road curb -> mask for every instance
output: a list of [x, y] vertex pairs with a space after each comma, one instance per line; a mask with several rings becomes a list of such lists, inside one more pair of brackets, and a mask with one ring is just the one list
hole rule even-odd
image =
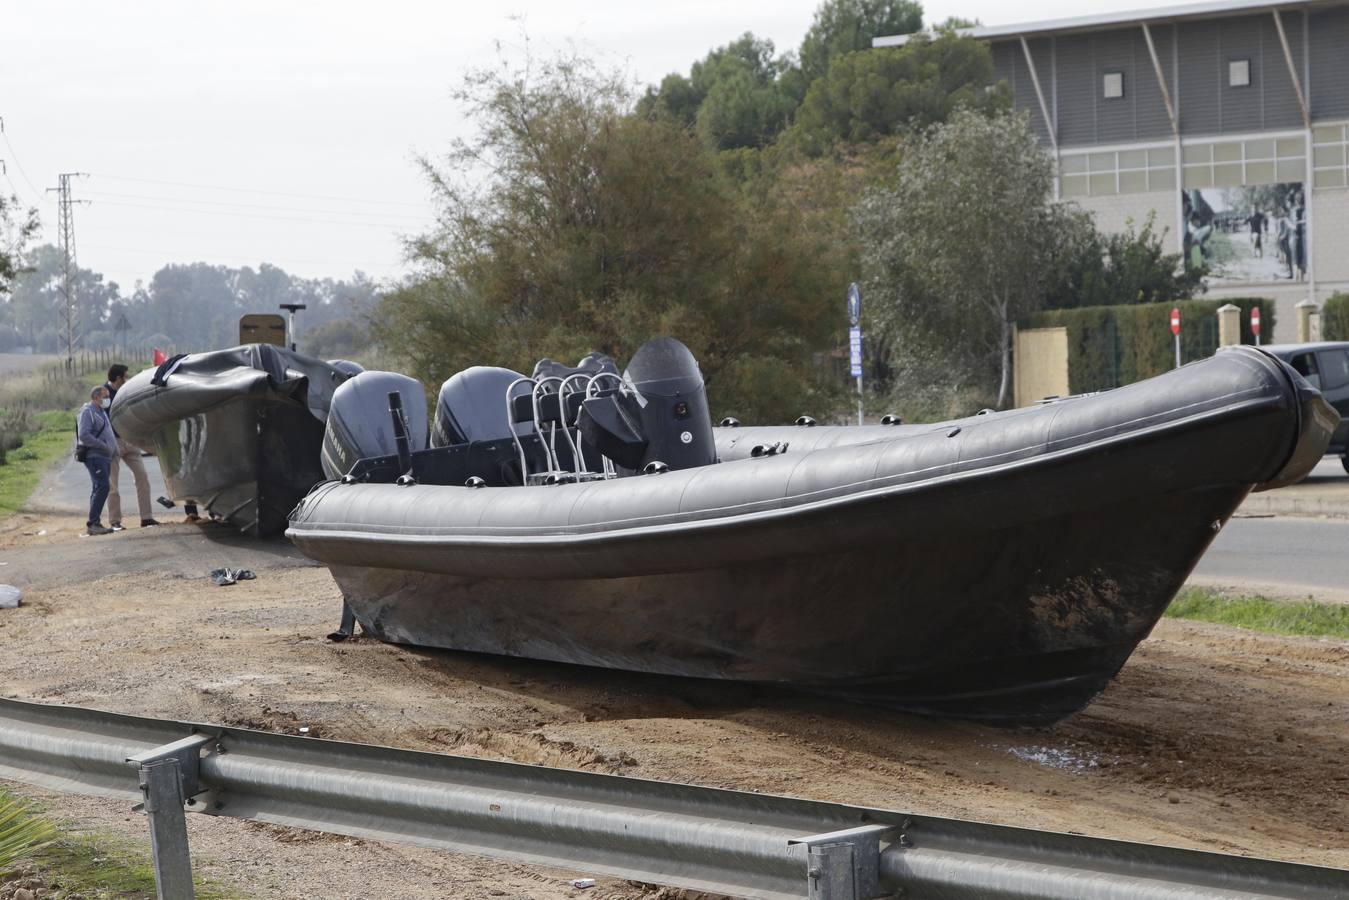
[[1349, 519], [1349, 495], [1338, 491], [1328, 496], [1318, 492], [1318, 495], [1300, 495], [1287, 496], [1287, 489], [1249, 495], [1238, 510], [1237, 515], [1261, 515]]

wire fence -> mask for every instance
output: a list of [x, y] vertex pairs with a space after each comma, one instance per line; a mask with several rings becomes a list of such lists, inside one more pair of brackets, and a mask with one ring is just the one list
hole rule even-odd
[[96, 374], [104, 374], [114, 364], [124, 364], [134, 373], [152, 365], [155, 351], [160, 350], [167, 355], [173, 355], [173, 347], [159, 348], [158, 347], [107, 348], [95, 350], [79, 350], [69, 357], [47, 365], [42, 368], [43, 383], [58, 384], [73, 378], [82, 378]]

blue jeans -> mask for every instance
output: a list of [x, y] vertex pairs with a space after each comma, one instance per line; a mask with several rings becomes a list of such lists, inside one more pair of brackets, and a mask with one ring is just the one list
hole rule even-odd
[[104, 456], [98, 456], [90, 454], [86, 459], [85, 464], [90, 474], [92, 485], [89, 516], [87, 524], [91, 526], [99, 524], [104, 505], [109, 493], [110, 483], [109, 476], [111, 464], [111, 458]]

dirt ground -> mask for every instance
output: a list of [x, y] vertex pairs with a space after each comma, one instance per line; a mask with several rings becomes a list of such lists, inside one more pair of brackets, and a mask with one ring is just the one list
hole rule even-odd
[[[177, 524], [97, 538], [79, 537], [79, 517], [17, 516], [0, 529], [0, 579], [24, 587], [25, 606], [0, 612], [0, 679], [11, 697], [297, 733], [305, 725], [312, 735], [722, 787], [731, 787], [1349, 868], [1349, 641], [1261, 635], [1208, 624], [1164, 620], [1106, 692], [1081, 714], [1054, 727], [1011, 729], [929, 720], [761, 687], [693, 681], [387, 645], [365, 638], [334, 645], [323, 638], [337, 623], [341, 599], [326, 570], [308, 565], [283, 541], [259, 545], [228, 537], [224, 528]], [[555, 872], [431, 851], [193, 815], [191, 836], [200, 869], [255, 896], [580, 897], [566, 882], [587, 873]], [[111, 801], [69, 797], [23, 788], [81, 822], [144, 836], [144, 820]], [[258, 580], [220, 589], [205, 574], [220, 564], [253, 568]], [[603, 879], [587, 896], [652, 897], [648, 889]]]

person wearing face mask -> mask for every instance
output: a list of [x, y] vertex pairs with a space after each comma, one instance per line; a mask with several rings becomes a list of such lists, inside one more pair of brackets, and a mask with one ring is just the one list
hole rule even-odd
[[[161, 525], [153, 518], [149, 478], [139, 449], [128, 443], [113, 431], [119, 450], [118, 456], [114, 457], [110, 468], [107, 507], [111, 528], [115, 531], [123, 530], [121, 500], [119, 485], [119, 470], [123, 462], [131, 472], [135, 483], [141, 528]], [[108, 379], [105, 386], [108, 390], [110, 399], [115, 398], [117, 392], [127, 381], [128, 369], [126, 365], [118, 363], [111, 366], [108, 371]]]
[[91, 391], [90, 399], [79, 411], [77, 431], [77, 458], [81, 458], [90, 474], [92, 485], [87, 531], [88, 535], [101, 535], [111, 533], [112, 529], [102, 526], [101, 515], [109, 490], [109, 473], [112, 462], [119, 454], [117, 442], [107, 413], [111, 400], [107, 386], [98, 386]]

